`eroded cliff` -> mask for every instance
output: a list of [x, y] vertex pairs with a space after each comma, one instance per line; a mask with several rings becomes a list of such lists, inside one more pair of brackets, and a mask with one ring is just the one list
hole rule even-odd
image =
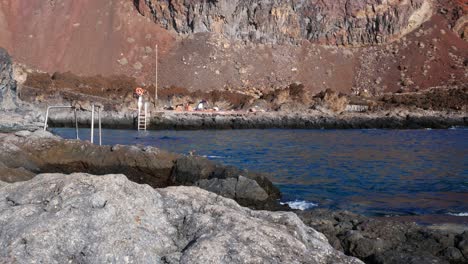
[[263, 43], [299, 43], [303, 40], [319, 43], [347, 45], [360, 45], [385, 43], [409, 32], [425, 22], [432, 14], [432, 6], [429, 0], [338, 0], [334, 1], [312, 0], [289, 0], [285, 1], [275, 0], [255, 0], [251, 1], [235, 0], [195, 0], [190, 1], [180, 0], [138, 0], [134, 3], [141, 14], [152, 17], [153, 20], [168, 29], [172, 29], [179, 33], [185, 34], [206, 32], [219, 33], [232, 38]]

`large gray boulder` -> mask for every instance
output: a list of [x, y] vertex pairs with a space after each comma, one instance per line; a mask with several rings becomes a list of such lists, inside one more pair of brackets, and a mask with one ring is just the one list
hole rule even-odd
[[16, 99], [16, 82], [13, 77], [13, 71], [11, 59], [7, 51], [0, 47], [0, 110], [13, 110], [17, 108]]
[[234, 201], [195, 187], [171, 187], [164, 189], [154, 189], [147, 185], [140, 185], [130, 181], [123, 175], [92, 176], [87, 174], [78, 173], [69, 175], [59, 174], [42, 174], [29, 181], [0, 185], [0, 259], [0, 263], [29, 263], [33, 261], [40, 263], [362, 263], [335, 250], [329, 245], [324, 235], [307, 226], [293, 213], [281, 212], [254, 211], [240, 206]]

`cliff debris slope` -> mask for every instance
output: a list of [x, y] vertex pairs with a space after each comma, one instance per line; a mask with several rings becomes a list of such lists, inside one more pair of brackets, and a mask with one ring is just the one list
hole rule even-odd
[[[301, 1], [255, 0], [250, 1], [162, 0], [41, 1], [32, 4], [26, 0], [0, 2], [0, 45], [6, 48], [17, 61], [51, 74], [57, 71], [89, 76], [119, 74], [135, 77], [138, 83], [147, 85], [155, 83], [155, 45], [159, 45], [159, 87], [175, 86], [195, 90], [240, 90], [278, 88], [297, 82], [303, 83], [309, 91], [318, 92], [328, 88], [347, 93], [367, 91], [376, 94], [401, 90], [416, 91], [438, 86], [467, 83], [468, 43], [465, 39], [467, 7], [462, 0], [373, 0]], [[105, 88], [96, 92], [106, 96], [113, 93]]]
[[64, 263], [68, 262], [85, 263], [121, 262], [134, 263], [363, 263], [334, 249], [328, 243], [324, 235], [304, 225], [294, 213], [254, 211], [241, 207], [233, 201], [194, 187], [173, 187], [155, 190], [146, 185], [139, 185], [130, 181], [123, 175], [94, 176], [85, 174], [42, 174], [27, 182], [0, 185], [0, 227], [0, 262], [12, 262], [25, 263], [33, 260], [45, 263]]

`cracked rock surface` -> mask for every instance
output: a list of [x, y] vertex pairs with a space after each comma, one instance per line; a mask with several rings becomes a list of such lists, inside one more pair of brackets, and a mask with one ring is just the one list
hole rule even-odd
[[363, 263], [359, 260], [344, 255], [331, 247], [324, 235], [307, 226], [293, 213], [256, 211], [241, 207], [234, 201], [195, 187], [171, 187], [163, 189], [154, 189], [147, 185], [141, 185], [131, 182], [123, 175], [94, 176], [82, 173], [70, 174], [42, 174], [29, 181], [10, 184], [0, 183], [0, 258], [0, 262], [11, 262], [24, 263], [34, 260], [41, 263], [236, 263]]
[[321, 43], [345, 45], [356, 45], [385, 43], [394, 38], [405, 34], [418, 26], [430, 16], [431, 12], [430, 1], [420, 0], [405, 1], [347, 0], [324, 1], [314, 0], [284, 1], [272, 0], [236, 1], [228, 0], [211, 1], [201, 0], [193, 1], [171, 0], [158, 1], [150, 0], [135, 0], [135, 5], [139, 12], [150, 17], [165, 28], [172, 29], [179, 33], [197, 33], [210, 32], [222, 34], [228, 37], [250, 41], [266, 43], [295, 43], [305, 40]]

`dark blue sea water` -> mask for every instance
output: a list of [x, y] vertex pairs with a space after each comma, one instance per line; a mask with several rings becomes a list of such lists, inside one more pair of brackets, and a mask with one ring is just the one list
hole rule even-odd
[[[103, 130], [103, 144], [137, 144], [154, 146], [174, 152], [185, 153], [195, 149], [197, 155], [202, 155], [223, 163], [255, 171], [271, 173], [271, 178], [283, 193], [283, 202], [295, 202], [294, 206], [304, 208], [316, 206], [334, 209], [345, 209], [368, 215], [392, 215], [463, 214], [468, 212], [468, 129], [461, 128], [448, 130], [285, 130], [279, 129], [257, 130], [148, 131], [142, 132], [131, 130]], [[57, 128], [52, 131], [65, 138], [74, 138], [74, 129]], [[80, 130], [82, 139], [89, 139], [89, 129]]]

